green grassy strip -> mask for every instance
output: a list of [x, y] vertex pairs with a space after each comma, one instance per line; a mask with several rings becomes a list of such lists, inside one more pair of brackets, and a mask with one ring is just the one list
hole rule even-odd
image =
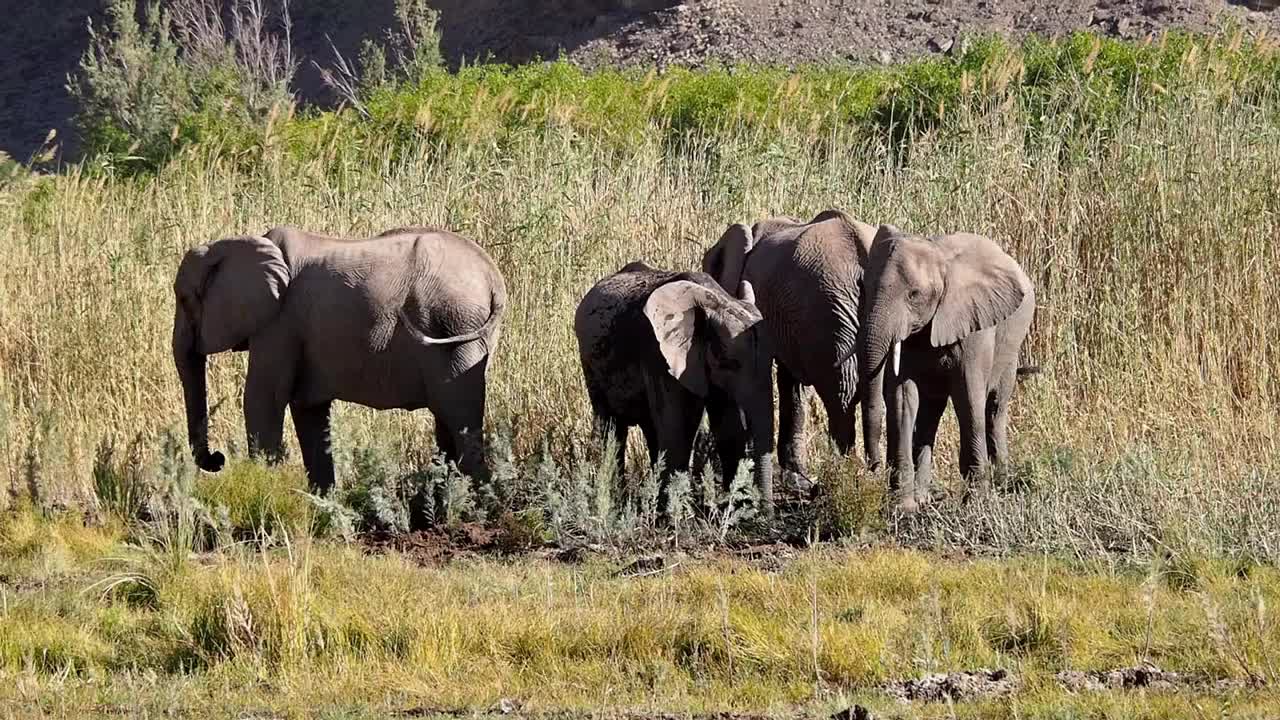
[[[139, 151], [123, 134], [101, 127], [94, 151], [104, 152], [112, 167], [153, 170], [180, 147], [207, 142], [252, 156], [263, 144], [282, 143], [301, 158], [329, 151], [337, 144], [412, 146], [425, 141], [447, 144], [499, 143], [515, 134], [556, 125], [622, 148], [651, 133], [672, 140], [748, 130], [766, 140], [800, 130], [817, 137], [840, 129], [883, 135], [899, 141], [947, 124], [948, 117], [1020, 99], [1038, 121], [1052, 115], [1084, 134], [1117, 122], [1135, 111], [1187, 92], [1209, 90], [1225, 99], [1269, 95], [1280, 75], [1280, 59], [1266, 41], [1247, 40], [1239, 33], [1207, 37], [1175, 32], [1151, 42], [1131, 43], [1080, 32], [1055, 42], [1033, 37], [1017, 45], [995, 37], [977, 40], [956, 57], [921, 60], [894, 67], [807, 66], [796, 69], [739, 66], [656, 71], [623, 70], [585, 71], [565, 61], [521, 66], [483, 65], [428, 73], [418, 86], [383, 87], [364, 100], [366, 112], [305, 110], [295, 118], [276, 111], [260, 121], [246, 122], [243, 113], [225, 114], [217, 103], [179, 123], [170, 146]], [[1036, 122], [1028, 131], [1057, 132]]]

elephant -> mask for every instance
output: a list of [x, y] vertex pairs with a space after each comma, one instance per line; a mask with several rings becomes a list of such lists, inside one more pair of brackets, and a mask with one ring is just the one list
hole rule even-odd
[[487, 367], [496, 347], [507, 295], [503, 277], [489, 255], [473, 241], [444, 230], [413, 227], [394, 229], [368, 239], [342, 240], [283, 225], [258, 236], [229, 237], [195, 247], [186, 253], [176, 273], [172, 352], [183, 388], [190, 448], [199, 469], [217, 473], [226, 462], [223, 453], [209, 450], [206, 357], [226, 351], [249, 352], [244, 398], [244, 419], [250, 455], [274, 462], [283, 458], [283, 422], [286, 405], [292, 414], [309, 483], [314, 492], [327, 493], [335, 483], [329, 436], [331, 402], [341, 400], [379, 409], [430, 409], [436, 419], [437, 448], [471, 477], [485, 478], [483, 426]]
[[[662, 456], [668, 473], [688, 470], [695, 439], [705, 408], [727, 483], [734, 477], [750, 443], [763, 515], [773, 515], [773, 401], [771, 375], [772, 356], [750, 284], [743, 282], [736, 297], [723, 290], [716, 280], [703, 273], [683, 273], [657, 269], [635, 261], [599, 281], [585, 294], [575, 313], [574, 322], [583, 374], [598, 436], [613, 432], [619, 472], [624, 464], [628, 428], [640, 427], [653, 464]], [[666, 511], [665, 477], [660, 501]]]
[[1034, 369], [1019, 367], [1020, 350], [1033, 322], [1036, 299], [1031, 281], [1020, 265], [993, 240], [977, 234], [955, 233], [927, 238], [908, 234], [891, 225], [882, 225], [873, 240], [865, 277], [862, 328], [856, 350], [861, 368], [885, 372], [884, 393], [887, 405], [890, 485], [899, 512], [909, 515], [933, 500], [932, 460], [936, 431], [949, 399], [954, 403], [960, 431], [960, 470], [965, 479], [985, 478], [987, 470], [1007, 467], [1010, 404], [1019, 375]]
[[868, 394], [858, 398], [859, 378], [856, 358], [848, 357], [838, 363], [835, 358], [853, 353], [858, 335], [863, 266], [877, 228], [855, 220], [838, 209], [826, 210], [806, 223], [785, 216], [757, 222], [750, 230], [743, 224], [731, 225], [703, 257], [702, 270], [717, 278], [724, 288], [735, 288], [742, 279], [752, 284], [777, 361], [779, 408], [778, 464], [786, 471], [802, 477], [806, 475], [803, 443], [805, 419], [804, 386], [813, 386], [829, 417], [829, 434], [842, 454], [852, 451], [857, 433], [856, 406], [861, 405], [865, 459], [869, 468], [878, 469], [883, 460], [880, 442], [885, 412], [880, 386], [882, 374], [870, 378]]

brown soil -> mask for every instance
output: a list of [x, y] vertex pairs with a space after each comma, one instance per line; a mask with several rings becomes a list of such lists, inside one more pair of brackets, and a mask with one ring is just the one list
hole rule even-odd
[[[431, 0], [441, 12], [442, 49], [453, 64], [487, 58], [516, 62], [564, 55], [585, 66], [699, 64], [712, 60], [780, 63], [825, 62], [886, 62], [947, 51], [969, 34], [993, 32], [1016, 36], [1032, 33], [1054, 35], [1085, 27], [1110, 36], [1141, 37], [1170, 28], [1209, 29], [1233, 17], [1251, 31], [1280, 29], [1279, 0], [686, 0]], [[74, 108], [63, 86], [88, 44], [87, 19], [102, 20], [103, 0], [45, 0], [37, 2], [5, 1], [5, 22], [0, 24], [0, 151], [25, 161], [42, 146], [50, 129], [57, 129], [65, 150]], [[333, 58], [328, 39], [352, 59], [364, 37], [382, 37], [393, 18], [394, 0], [368, 0], [359, 4], [329, 0], [293, 0], [294, 43], [301, 62], [297, 85], [303, 100], [323, 104], [332, 101], [311, 61], [327, 63]]]

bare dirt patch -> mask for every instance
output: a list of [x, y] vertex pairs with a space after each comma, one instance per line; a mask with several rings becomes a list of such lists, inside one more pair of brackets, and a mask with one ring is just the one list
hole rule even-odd
[[884, 687], [885, 693], [904, 702], [962, 702], [980, 698], [1003, 697], [1015, 694], [1021, 686], [1020, 678], [1003, 669], [981, 670], [931, 674], [918, 678], [890, 683]]

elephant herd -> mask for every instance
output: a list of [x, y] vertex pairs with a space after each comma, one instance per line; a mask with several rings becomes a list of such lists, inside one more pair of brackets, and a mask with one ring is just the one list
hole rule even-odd
[[[812, 386], [826, 409], [830, 436], [843, 454], [852, 451], [857, 435], [856, 412], [862, 412], [865, 461], [873, 470], [885, 462], [878, 437], [886, 431], [890, 484], [899, 512], [910, 513], [933, 500], [932, 449], [941, 415], [950, 399], [959, 418], [961, 473], [970, 479], [1007, 463], [1009, 404], [1019, 374], [1020, 347], [1029, 332], [1036, 302], [1030, 279], [1014, 260], [989, 238], [963, 233], [924, 237], [857, 221], [838, 210], [826, 210], [807, 222], [781, 217], [730, 227], [704, 255], [700, 272], [663, 271], [635, 261], [599, 281], [583, 296], [573, 320], [596, 433], [614, 435], [618, 466], [623, 465], [627, 431], [639, 426], [653, 464], [661, 458], [668, 472], [687, 469], [705, 412], [726, 479], [750, 456], [764, 514], [772, 514], [775, 436], [780, 469], [794, 477], [805, 476], [803, 387]], [[328, 437], [332, 401], [341, 400], [375, 408], [428, 409], [434, 414], [438, 449], [469, 476], [487, 477], [483, 431], [488, 363], [497, 346], [507, 295], [502, 275], [489, 255], [470, 239], [435, 228], [401, 228], [353, 241], [280, 226], [260, 236], [226, 238], [194, 248], [185, 255], [176, 275], [173, 356], [183, 388], [191, 453], [200, 469], [216, 473], [226, 460], [209, 446], [205, 357], [230, 350], [250, 353], [243, 406], [249, 454], [272, 462], [283, 456], [283, 412], [290, 410], [311, 487], [325, 493], [335, 484]], [[774, 366], [778, 393], [778, 428], [774, 423]]]

